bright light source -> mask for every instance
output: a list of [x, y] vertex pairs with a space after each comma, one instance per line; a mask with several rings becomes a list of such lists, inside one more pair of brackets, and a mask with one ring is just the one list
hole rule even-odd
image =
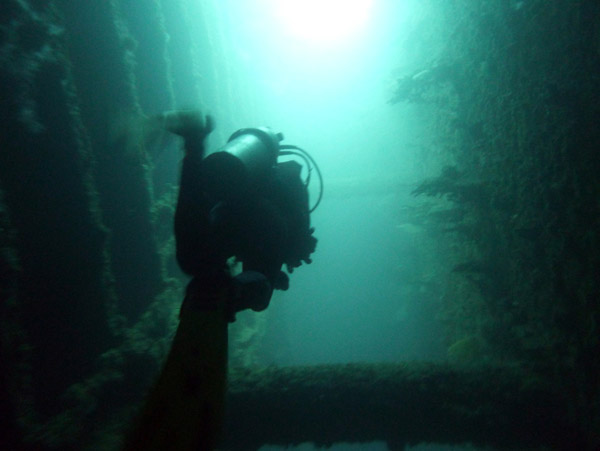
[[317, 44], [327, 44], [340, 42], [349, 38], [354, 34], [358, 33], [363, 28], [369, 17], [372, 4], [372, 0], [276, 0], [271, 3], [276, 17], [284, 31], [297, 38]]

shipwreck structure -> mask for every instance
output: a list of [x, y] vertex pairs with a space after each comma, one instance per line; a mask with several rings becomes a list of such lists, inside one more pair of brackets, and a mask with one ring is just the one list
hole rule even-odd
[[[434, 104], [447, 96], [436, 123], [457, 166], [423, 185], [415, 194], [446, 199], [453, 206], [446, 211], [444, 237], [463, 244], [452, 276], [458, 281], [449, 295], [463, 310], [448, 308], [446, 320], [460, 323], [459, 310], [485, 326], [481, 338], [495, 363], [359, 365], [231, 370], [225, 446], [229, 449], [258, 449], [263, 443], [280, 444], [386, 441], [392, 450], [420, 442], [469, 443], [503, 448], [596, 449], [600, 444], [600, 282], [597, 277], [600, 264], [600, 154], [600, 89], [600, 6], [593, 0], [457, 1], [428, 0], [448, 27], [442, 62], [425, 62], [392, 96], [395, 109], [404, 102]], [[203, 2], [204, 23], [190, 23], [191, 0], [137, 0], [69, 1], [3, 0], [0, 8], [0, 432], [3, 449], [113, 449], [159, 367], [169, 345], [181, 292], [169, 242], [172, 193], [156, 182], [151, 158], [140, 142], [120, 132], [138, 117], [169, 109], [198, 97], [197, 78], [201, 72], [227, 83], [228, 73], [215, 74], [212, 62], [228, 43], [214, 39], [219, 24], [208, 20], [213, 2]], [[440, 75], [439, 66], [451, 69], [422, 85], [413, 75], [426, 70]], [[234, 108], [235, 86], [230, 87], [231, 99], [212, 99], [225, 112]], [[203, 43], [190, 39], [192, 26], [205, 31]], [[451, 342], [461, 339], [455, 326]], [[440, 220], [429, 214], [427, 225]]]

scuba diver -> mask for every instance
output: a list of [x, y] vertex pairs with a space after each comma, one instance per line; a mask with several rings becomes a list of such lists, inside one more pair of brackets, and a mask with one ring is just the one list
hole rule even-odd
[[[304, 150], [292, 145], [282, 145], [283, 136], [265, 128], [242, 129], [235, 132], [221, 150], [205, 156], [205, 139], [215, 127], [212, 118], [195, 111], [166, 112], [158, 118], [164, 129], [183, 138], [185, 154], [183, 159], [175, 220], [176, 258], [182, 270], [191, 277], [181, 309], [179, 325], [168, 357], [159, 379], [150, 392], [138, 421], [126, 440], [125, 450], [212, 450], [218, 445], [223, 421], [227, 366], [227, 324], [235, 320], [236, 312], [247, 309], [262, 311], [268, 307], [274, 289], [288, 290], [290, 277], [281, 270], [284, 264], [289, 274], [304, 262], [309, 263], [317, 241], [310, 226], [310, 215], [322, 198], [322, 177], [314, 161]], [[313, 208], [309, 207], [308, 186], [313, 168], [317, 171], [321, 187], [319, 196]], [[302, 165], [294, 160], [278, 162], [281, 156], [298, 157], [304, 162], [308, 175], [302, 180]], [[239, 275], [233, 272], [234, 262], [243, 265]]]
[[[295, 161], [277, 162], [278, 156], [290, 154], [284, 149], [297, 150], [296, 146], [280, 146], [282, 135], [272, 133], [268, 128], [242, 129], [233, 134], [223, 149], [204, 157], [204, 140], [214, 127], [211, 117], [202, 118], [195, 112], [177, 112], [164, 114], [165, 129], [184, 138], [185, 155], [182, 168], [179, 197], [175, 217], [175, 231], [177, 260], [182, 270], [194, 278], [188, 287], [184, 308], [191, 303], [208, 308], [205, 287], [226, 287], [233, 291], [228, 308], [230, 319], [234, 320], [235, 312], [248, 308], [259, 312], [268, 306], [273, 289], [287, 290], [289, 283], [288, 277], [281, 269], [284, 263], [290, 273], [303, 262], [310, 263], [316, 243], [310, 223], [307, 186], [301, 178], [301, 165]], [[243, 264], [243, 272], [232, 278], [228, 266], [231, 256]]]

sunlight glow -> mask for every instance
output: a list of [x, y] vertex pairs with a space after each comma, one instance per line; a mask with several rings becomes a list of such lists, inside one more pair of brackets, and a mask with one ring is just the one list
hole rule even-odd
[[342, 42], [359, 33], [368, 21], [373, 1], [369, 0], [275, 0], [272, 5], [275, 17], [283, 31], [296, 38], [318, 44], [329, 44]]

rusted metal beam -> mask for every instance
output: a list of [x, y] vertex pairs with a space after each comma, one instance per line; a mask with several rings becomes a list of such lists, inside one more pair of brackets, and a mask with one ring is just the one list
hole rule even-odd
[[361, 442], [384, 441], [393, 449], [403, 449], [404, 445], [424, 442], [450, 444], [470, 443], [480, 445], [523, 449], [532, 447], [547, 446], [553, 449], [585, 449], [574, 425], [568, 420], [567, 395], [541, 377], [515, 368], [481, 367], [460, 368], [442, 364], [420, 363], [397, 364], [356, 364], [235, 370], [230, 373], [228, 406], [224, 448], [238, 450], [254, 450], [265, 444], [286, 446], [307, 442], [326, 446], [338, 442]]

